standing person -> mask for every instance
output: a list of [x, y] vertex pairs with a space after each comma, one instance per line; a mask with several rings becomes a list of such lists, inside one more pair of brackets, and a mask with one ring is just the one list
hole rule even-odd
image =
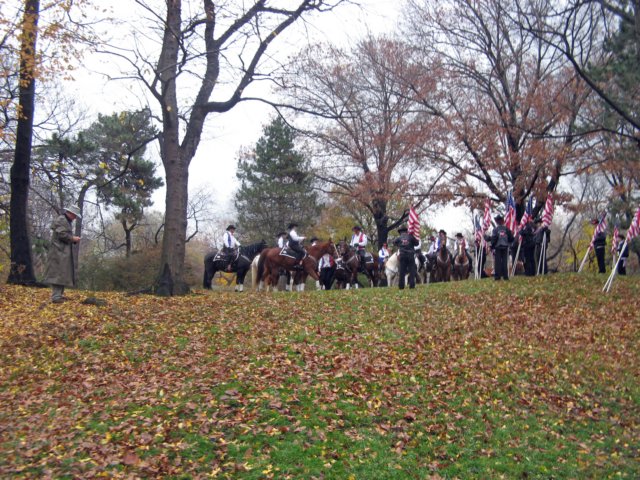
[[496, 226], [493, 230], [491, 238], [491, 247], [494, 252], [494, 279], [497, 281], [501, 279], [509, 280], [508, 267], [508, 258], [509, 248], [513, 240], [513, 235], [509, 229], [504, 225], [504, 217], [498, 214], [495, 218]]
[[[596, 234], [593, 240], [593, 245], [598, 265], [598, 269], [599, 273], [606, 273], [605, 259], [606, 237], [606, 232], [603, 231]], [[591, 223], [596, 226], [600, 223], [598, 219], [594, 219]]]
[[416, 273], [415, 252], [415, 247], [418, 243], [418, 241], [414, 236], [409, 234], [407, 227], [402, 226], [397, 230], [400, 235], [395, 241], [394, 244], [398, 247], [399, 269], [399, 289], [402, 290], [405, 286], [405, 276], [409, 273], [409, 288], [414, 290], [415, 286]]
[[294, 223], [290, 223], [288, 226], [289, 234], [288, 232], [289, 239], [288, 244], [290, 249], [296, 253], [296, 258], [298, 261], [298, 265], [302, 265], [302, 260], [306, 253], [303, 247], [302, 248], [302, 243], [306, 237], [299, 235], [296, 231], [298, 224]]
[[379, 269], [381, 272], [384, 267], [384, 264], [389, 257], [390, 253], [388, 249], [388, 246], [386, 242], [384, 242], [378, 253]]
[[626, 245], [623, 252], [622, 247], [625, 241], [625, 236], [621, 233], [617, 235], [619, 240], [618, 243], [618, 247], [617, 251], [619, 256], [618, 271], [618, 275], [626, 275], [626, 264], [628, 260], [629, 254], [629, 244]]
[[543, 225], [541, 219], [537, 218], [535, 221], [535, 231], [534, 235], [535, 249], [535, 258], [536, 272], [538, 272], [538, 267], [541, 274], [547, 274], [548, 270], [546, 250], [550, 242], [550, 232], [549, 228]]
[[51, 245], [48, 251], [47, 265], [44, 282], [50, 284], [52, 289], [51, 299], [52, 303], [61, 303], [65, 300], [64, 293], [65, 287], [75, 287], [76, 283], [76, 266], [74, 262], [73, 250], [72, 246], [79, 243], [81, 238], [73, 235], [72, 228], [72, 222], [77, 218], [82, 218], [79, 207], [75, 205], [64, 208], [63, 212], [55, 219], [51, 226], [52, 234]]
[[360, 226], [357, 225], [352, 228], [353, 233], [351, 241], [350, 246], [355, 248], [358, 254], [360, 262], [360, 268], [364, 270], [364, 267], [366, 263], [366, 248], [368, 241], [366, 234], [362, 230]]
[[320, 283], [322, 290], [327, 290], [331, 289], [332, 284], [335, 270], [335, 262], [332, 256], [328, 252], [320, 258], [318, 266], [319, 270]]
[[282, 249], [283, 248], [285, 247], [286, 243], [286, 239], [287, 235], [286, 232], [282, 231], [277, 234], [277, 246]]
[[519, 232], [522, 244], [521, 247], [523, 252], [525, 275], [528, 276], [535, 276], [536, 267], [535, 260], [535, 241], [534, 234], [535, 234], [533, 222], [530, 218], [523, 228]]

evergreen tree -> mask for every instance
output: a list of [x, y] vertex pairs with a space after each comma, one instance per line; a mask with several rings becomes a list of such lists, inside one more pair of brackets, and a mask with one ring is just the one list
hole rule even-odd
[[238, 212], [238, 224], [240, 232], [247, 241], [257, 241], [263, 238], [272, 244], [277, 233], [284, 230], [289, 222], [299, 223], [302, 230], [316, 222], [320, 209], [317, 193], [313, 191], [313, 178], [309, 169], [308, 160], [294, 148], [296, 133], [279, 116], [263, 129], [263, 135], [257, 142], [254, 150], [240, 156], [236, 176], [241, 181], [241, 185], [235, 196], [235, 205]]

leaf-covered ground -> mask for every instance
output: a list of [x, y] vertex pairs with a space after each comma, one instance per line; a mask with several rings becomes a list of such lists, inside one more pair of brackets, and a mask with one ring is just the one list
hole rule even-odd
[[107, 306], [81, 305], [88, 292], [70, 291], [71, 300], [58, 306], [48, 303], [49, 291], [2, 285], [0, 294], [0, 478], [298, 478], [302, 479], [545, 478], [640, 478], [640, 279], [617, 279], [612, 295], [599, 295], [604, 278], [593, 275], [556, 275], [498, 283], [491, 280], [419, 287], [415, 290], [379, 289], [274, 294], [203, 292], [180, 298], [100, 294]]

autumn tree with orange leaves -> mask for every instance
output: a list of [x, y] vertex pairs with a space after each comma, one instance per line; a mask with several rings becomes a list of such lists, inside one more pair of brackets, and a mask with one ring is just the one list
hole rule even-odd
[[282, 82], [296, 110], [311, 115], [312, 119], [306, 123], [307, 127], [298, 126], [317, 143], [314, 161], [316, 176], [324, 185], [323, 190], [338, 202], [358, 205], [367, 211], [376, 227], [375, 237], [380, 245], [387, 240], [389, 232], [405, 221], [410, 203], [419, 205], [432, 200], [430, 196], [442, 175], [441, 171], [431, 165], [425, 147], [431, 140], [433, 115], [429, 113], [427, 108], [414, 102], [411, 88], [404, 79], [411, 78], [421, 82], [425, 88], [425, 95], [436, 95], [436, 70], [429, 71], [416, 60], [413, 49], [405, 43], [385, 38], [370, 37], [361, 41], [351, 51], [329, 46], [316, 46], [300, 54], [295, 70]]
[[441, 63], [443, 73], [441, 89], [446, 92], [439, 105], [416, 90], [416, 100], [430, 107], [442, 121], [441, 143], [429, 152], [446, 169], [445, 182], [452, 196], [462, 203], [477, 205], [486, 195], [498, 202], [504, 202], [508, 191], [513, 190], [519, 218], [530, 195], [536, 196], [538, 209], [542, 208], [547, 193], [555, 190], [560, 179], [589, 146], [584, 137], [579, 135], [579, 115], [589, 92], [560, 54], [520, 28], [517, 21], [518, 11], [512, 0], [488, 0], [484, 2], [457, 0], [444, 4], [419, 0], [411, 0], [405, 13], [407, 34], [422, 51], [425, 59], [436, 59]]

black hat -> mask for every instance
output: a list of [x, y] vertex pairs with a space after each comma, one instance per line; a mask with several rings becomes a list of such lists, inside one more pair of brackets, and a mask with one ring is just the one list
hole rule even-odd
[[598, 219], [594, 219], [589, 222], [593, 225], [597, 225], [599, 224], [599, 220]]
[[361, 229], [361, 227], [357, 225], [355, 225], [352, 229], [352, 230], [356, 230], [360, 231]]
[[618, 233], [618, 238], [621, 239], [625, 239], [625, 235], [621, 234], [623, 233]]
[[298, 227], [298, 224], [294, 223], [290, 223], [287, 228], [289, 230], [291, 230], [293, 228]]
[[536, 224], [542, 223], [542, 219], [539, 217], [535, 219], [534, 222]]
[[228, 231], [232, 229], [234, 230], [237, 228], [232, 224], [230, 225], [225, 229]]
[[399, 233], [407, 232], [408, 230], [409, 229], [405, 226], [400, 226], [397, 230], [398, 234]]
[[287, 234], [285, 233], [287, 232], [282, 231], [280, 232], [275, 236], [279, 237]]
[[457, 238], [461, 238], [464, 236], [460, 233], [456, 233], [455, 237]]
[[445, 234], [446, 236], [446, 231], [444, 229], [440, 229], [438, 233], [441, 234]]
[[494, 217], [496, 223], [504, 223], [504, 217], [500, 214], [499, 214]]
[[314, 236], [315, 237], [311, 237], [309, 241], [311, 243], [312, 243], [319, 240], [318, 238]]

